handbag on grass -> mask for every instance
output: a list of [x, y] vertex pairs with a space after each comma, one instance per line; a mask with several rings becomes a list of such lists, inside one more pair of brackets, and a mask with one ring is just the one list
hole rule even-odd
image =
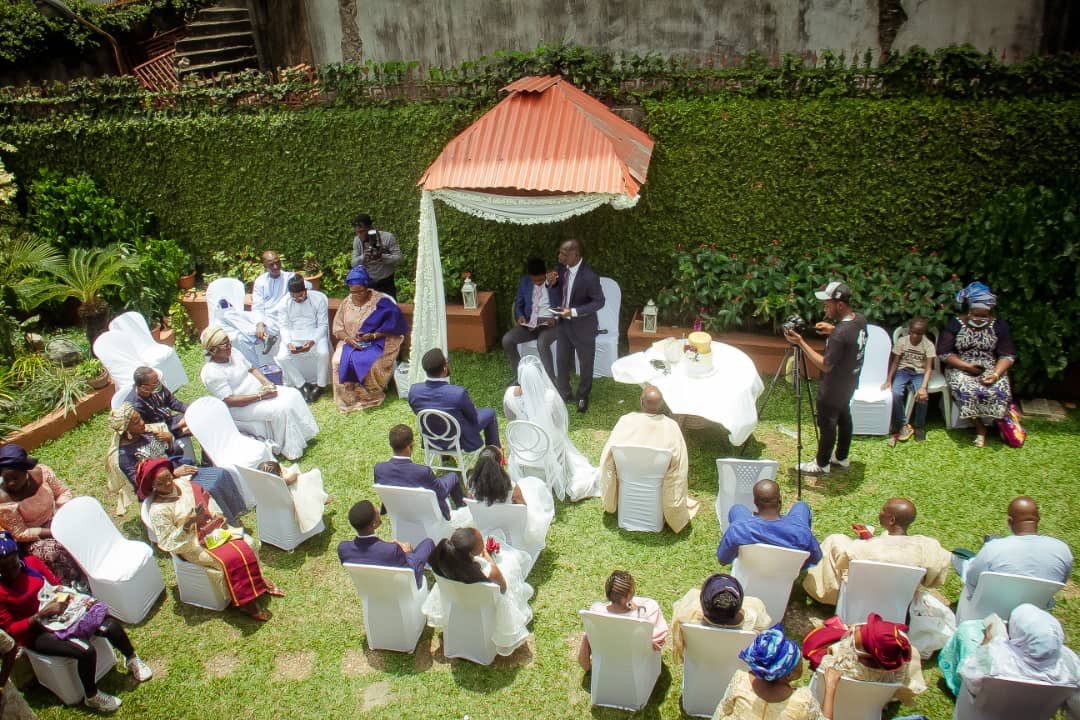
[[1004, 416], [996, 421], [998, 428], [1003, 440], [1009, 447], [1016, 448], [1022, 447], [1026, 438], [1026, 432], [1021, 423], [1021, 414], [1018, 407], [1014, 402], [1010, 402]]

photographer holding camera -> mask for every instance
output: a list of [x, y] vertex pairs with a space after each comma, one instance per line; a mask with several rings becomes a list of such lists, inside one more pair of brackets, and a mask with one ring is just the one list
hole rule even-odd
[[825, 315], [837, 324], [823, 321], [815, 324], [814, 331], [827, 336], [824, 356], [810, 346], [790, 321], [784, 325], [784, 337], [789, 343], [799, 346], [808, 360], [822, 372], [817, 398], [817, 419], [819, 427], [819, 440], [816, 458], [802, 463], [800, 467], [803, 473], [816, 475], [829, 474], [831, 463], [845, 469], [851, 464], [848, 457], [853, 431], [850, 402], [857, 385], [862, 365], [867, 337], [865, 317], [850, 307], [851, 289], [843, 282], [833, 281], [822, 291], [816, 292], [815, 296], [824, 302]]
[[358, 214], [353, 221], [355, 232], [351, 262], [351, 267], [364, 266], [371, 279], [370, 288], [391, 296], [396, 300], [397, 294], [395, 279], [395, 268], [402, 258], [402, 253], [394, 235], [390, 232], [373, 228], [370, 216], [366, 214]]

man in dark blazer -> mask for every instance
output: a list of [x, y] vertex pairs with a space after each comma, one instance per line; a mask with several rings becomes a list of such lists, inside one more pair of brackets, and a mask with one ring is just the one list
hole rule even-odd
[[434, 548], [432, 539], [425, 539], [414, 549], [410, 544], [397, 541], [383, 541], [375, 535], [376, 531], [381, 524], [381, 519], [370, 501], [364, 500], [353, 505], [349, 512], [349, 521], [357, 534], [356, 538], [342, 542], [337, 546], [340, 563], [366, 564], [393, 567], [410, 567], [414, 571], [418, 588], [423, 587], [423, 571]]
[[472, 452], [486, 445], [501, 447], [495, 410], [491, 408], [476, 409], [465, 388], [450, 383], [447, 359], [440, 349], [434, 348], [423, 355], [422, 365], [427, 375], [426, 381], [409, 387], [408, 403], [415, 414], [426, 409], [436, 409], [448, 413], [456, 419], [461, 429], [460, 443], [463, 450]]
[[412, 429], [402, 423], [391, 428], [389, 435], [389, 441], [394, 454], [390, 460], [374, 465], [374, 484], [425, 489], [432, 490], [436, 495], [440, 510], [446, 520], [450, 520], [451, 512], [447, 500], [448, 496], [458, 508], [464, 505], [463, 493], [458, 475], [452, 472], [437, 477], [429, 466], [411, 462], [414, 439]]
[[517, 344], [535, 340], [541, 361], [553, 383], [556, 377], [551, 348], [556, 338], [555, 322], [552, 308], [559, 303], [554, 289], [546, 286], [547, 274], [544, 260], [534, 257], [527, 261], [525, 275], [521, 278], [515, 299], [514, 308], [515, 326], [502, 337], [503, 348], [511, 367], [515, 382], [520, 355]]
[[575, 351], [581, 368], [577, 396], [577, 410], [583, 413], [587, 410], [592, 381], [598, 323], [597, 312], [605, 303], [599, 276], [582, 259], [581, 243], [574, 238], [561, 243], [558, 255], [559, 263], [553, 285], [559, 300], [554, 312], [559, 318], [556, 327], [557, 334], [556, 363], [557, 373], [556, 386], [564, 401], [571, 402], [570, 374], [573, 368], [573, 356]]

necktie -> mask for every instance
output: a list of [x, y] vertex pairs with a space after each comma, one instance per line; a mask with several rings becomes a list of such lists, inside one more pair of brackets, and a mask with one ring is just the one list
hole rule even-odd
[[544, 287], [542, 284], [538, 286], [534, 285], [531, 312], [528, 324], [528, 328], [536, 328], [538, 321], [538, 315], [541, 296], [541, 293]]

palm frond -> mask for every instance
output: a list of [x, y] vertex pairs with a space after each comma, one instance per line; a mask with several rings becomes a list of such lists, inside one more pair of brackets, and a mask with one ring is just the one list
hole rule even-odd
[[106, 248], [72, 248], [67, 258], [62, 259], [46, 271], [56, 279], [46, 283], [41, 292], [42, 296], [51, 299], [76, 298], [82, 305], [96, 300], [104, 289], [121, 284], [123, 280], [122, 273], [134, 263], [134, 258], [126, 253], [122, 246], [113, 246]]

